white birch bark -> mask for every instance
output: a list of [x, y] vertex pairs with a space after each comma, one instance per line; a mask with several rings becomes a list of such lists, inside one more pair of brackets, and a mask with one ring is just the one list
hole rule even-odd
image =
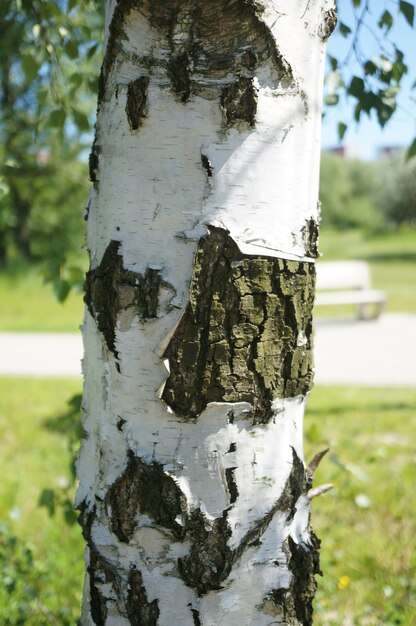
[[82, 624], [184, 626], [310, 624], [318, 543], [309, 525], [309, 476], [302, 459], [302, 422], [306, 395], [312, 383], [311, 324], [316, 250], [322, 78], [325, 42], [336, 20], [331, 0], [221, 0], [213, 1], [107, 0], [107, 51], [102, 70], [96, 136], [91, 159], [92, 188], [87, 213], [87, 237], [92, 267], [87, 278], [84, 335], [84, 438], [78, 463], [79, 485], [77, 501], [88, 546]]

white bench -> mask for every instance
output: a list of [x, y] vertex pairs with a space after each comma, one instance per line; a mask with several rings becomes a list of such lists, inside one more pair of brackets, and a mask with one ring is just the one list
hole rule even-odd
[[386, 301], [386, 295], [383, 291], [373, 290], [371, 286], [371, 279], [369, 266], [366, 262], [360, 261], [318, 262], [316, 266], [317, 276], [315, 304], [321, 306], [330, 306], [352, 304], [357, 305], [357, 317], [361, 319], [378, 318], [383, 311]]

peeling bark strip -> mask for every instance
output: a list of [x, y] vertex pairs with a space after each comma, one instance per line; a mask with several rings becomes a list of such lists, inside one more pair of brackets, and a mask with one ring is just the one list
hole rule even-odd
[[129, 543], [136, 527], [136, 517], [139, 512], [147, 515], [157, 524], [172, 531], [178, 538], [183, 532], [182, 526], [176, 522], [176, 518], [181, 515], [186, 508], [183, 493], [171, 477], [164, 472], [162, 466], [156, 463], [150, 465], [145, 463], [140, 459], [130, 454], [129, 462], [126, 469], [110, 488], [106, 499], [107, 505], [111, 510], [111, 528], [121, 542]]
[[[261, 18], [262, 9], [256, 0], [212, 0], [208, 3], [197, 0], [141, 0], [140, 5], [140, 13], [148, 18], [150, 23], [163, 34], [172, 52], [171, 60], [165, 64], [174, 92], [182, 102], [186, 102], [192, 93], [197, 94], [204, 90], [204, 81], [225, 78], [231, 73], [254, 72], [257, 66], [269, 60], [276, 74], [276, 85], [282, 81], [287, 87], [294, 83], [293, 73], [289, 63], [283, 58], [269, 29]], [[109, 38], [100, 78], [99, 101], [104, 97], [106, 82], [126, 36], [124, 28], [126, 19], [130, 12], [138, 8], [135, 0], [118, 0], [109, 29]], [[179, 38], [174, 37], [179, 26], [186, 36]]]
[[126, 112], [131, 130], [136, 130], [141, 126], [146, 115], [147, 101], [147, 90], [149, 81], [149, 77], [143, 76], [129, 83], [127, 93]]
[[158, 603], [156, 599], [149, 602], [145, 588], [143, 584], [143, 578], [140, 572], [133, 568], [130, 572], [128, 581], [129, 589], [127, 599], [127, 614], [131, 626], [157, 626], [157, 622], [159, 615]]
[[201, 240], [196, 254], [194, 272], [190, 289], [190, 302], [165, 353], [170, 362], [170, 372], [162, 396], [177, 414], [187, 418], [196, 418], [209, 402], [249, 402], [254, 408], [254, 418], [256, 423], [267, 422], [272, 416], [272, 399], [306, 394], [311, 389], [313, 374], [313, 360], [311, 340], [312, 327], [311, 322], [315, 276], [315, 270], [312, 264], [265, 257], [244, 256], [225, 230], [210, 227], [208, 235]]
[[115, 332], [118, 313], [122, 310], [131, 307], [135, 309], [142, 320], [157, 317], [161, 280], [160, 271], [148, 268], [144, 275], [132, 272], [124, 269], [122, 256], [119, 254], [120, 242], [116, 241], [111, 241], [108, 246], [99, 265], [96, 269], [88, 271], [86, 276], [84, 300], [92, 317], [96, 320], [97, 326], [104, 336], [108, 348], [117, 359], [118, 355], [115, 346]]

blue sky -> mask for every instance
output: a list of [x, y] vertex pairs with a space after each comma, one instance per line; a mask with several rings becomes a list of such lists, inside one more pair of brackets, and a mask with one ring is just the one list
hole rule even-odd
[[[371, 31], [375, 32], [381, 39], [383, 45], [390, 45], [377, 26], [377, 22], [384, 9], [388, 7], [395, 18], [394, 25], [389, 34], [389, 39], [396, 44], [405, 54], [405, 61], [409, 67], [409, 74], [403, 81], [403, 87], [398, 100], [400, 107], [382, 130], [375, 116], [369, 119], [366, 114], [362, 115], [358, 124], [354, 121], [353, 114], [355, 99], [343, 97], [336, 106], [326, 107], [323, 122], [323, 133], [322, 138], [323, 148], [341, 145], [338, 139], [337, 124], [342, 121], [349, 125], [343, 143], [354, 148], [360, 157], [369, 158], [376, 156], [378, 148], [385, 146], [408, 146], [416, 135], [416, 93], [410, 89], [416, 78], [416, 32], [411, 28], [402, 15], [396, 15], [395, 3], [387, 0], [373, 0], [370, 4], [370, 13], [366, 19], [368, 26], [361, 28], [360, 47], [368, 59], [380, 54], [380, 42], [376, 41]], [[336, 28], [328, 43], [328, 53], [339, 59], [345, 59], [351, 44], [351, 38], [345, 39]], [[338, 0], [338, 17], [354, 30], [354, 18], [351, 8], [351, 0]], [[351, 76], [360, 73], [353, 54], [350, 62], [343, 72], [347, 83]]]

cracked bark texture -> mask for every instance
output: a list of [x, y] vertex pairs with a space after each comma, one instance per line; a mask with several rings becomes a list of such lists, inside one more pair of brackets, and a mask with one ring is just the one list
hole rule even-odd
[[170, 362], [170, 375], [166, 382], [162, 397], [177, 414], [187, 418], [196, 418], [210, 402], [246, 402], [251, 403], [256, 422], [265, 422], [274, 417], [273, 399], [304, 395], [310, 390], [313, 376], [312, 337], [312, 313], [315, 279], [315, 269], [312, 264], [255, 256], [244, 256], [226, 231], [211, 227], [209, 234], [200, 241], [195, 257], [193, 277], [190, 288], [190, 302], [165, 353]]
[[302, 424], [305, 401], [313, 382], [312, 319], [319, 222], [318, 184], [320, 103], [325, 42], [336, 21], [332, 0], [245, 0], [171, 0], [107, 0], [106, 5], [106, 50], [101, 73], [96, 130], [90, 161], [91, 190], [86, 215], [90, 265], [85, 284], [83, 425], [85, 432], [78, 461], [79, 486], [76, 503], [86, 544], [86, 574], [81, 624], [116, 626], [312, 625], [312, 600], [319, 568], [319, 541], [311, 530], [308, 494], [311, 480], [302, 458]]

